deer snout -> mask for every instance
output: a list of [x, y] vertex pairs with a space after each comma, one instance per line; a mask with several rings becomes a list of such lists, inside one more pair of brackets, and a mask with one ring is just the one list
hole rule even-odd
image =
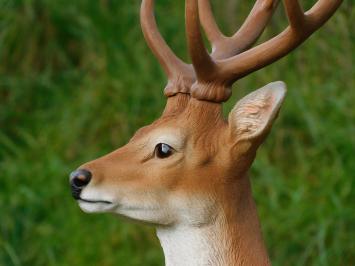
[[74, 171], [70, 174], [70, 182], [72, 193], [72, 197], [73, 195], [74, 199], [80, 199], [80, 195], [82, 190], [88, 185], [92, 177], [92, 175], [90, 171], [83, 169], [79, 169]]

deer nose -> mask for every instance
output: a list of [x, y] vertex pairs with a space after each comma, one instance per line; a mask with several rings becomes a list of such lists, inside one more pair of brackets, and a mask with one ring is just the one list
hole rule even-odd
[[70, 175], [70, 183], [73, 197], [76, 199], [78, 199], [80, 198], [80, 194], [83, 188], [88, 185], [91, 179], [92, 175], [90, 171], [83, 169], [79, 169], [75, 171], [73, 171]]

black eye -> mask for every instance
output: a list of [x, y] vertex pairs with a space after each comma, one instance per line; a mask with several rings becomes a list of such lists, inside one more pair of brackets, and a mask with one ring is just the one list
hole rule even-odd
[[156, 145], [155, 150], [155, 155], [159, 158], [166, 158], [173, 154], [173, 148], [168, 145], [163, 143], [160, 143]]

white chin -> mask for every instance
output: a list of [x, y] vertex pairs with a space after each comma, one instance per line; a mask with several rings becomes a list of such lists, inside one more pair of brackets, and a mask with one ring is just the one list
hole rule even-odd
[[85, 202], [80, 200], [78, 201], [79, 205], [79, 206], [84, 212], [89, 213], [96, 213], [107, 212], [111, 212], [115, 207], [116, 206], [112, 203], [100, 203], [102, 202], [95, 203]]

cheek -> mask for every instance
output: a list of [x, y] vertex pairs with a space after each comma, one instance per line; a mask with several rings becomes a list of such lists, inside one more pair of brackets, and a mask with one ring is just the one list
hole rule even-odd
[[175, 210], [175, 213], [179, 223], [191, 226], [198, 226], [207, 225], [213, 223], [218, 212], [217, 207], [216, 201], [207, 194], [195, 193], [175, 193], [171, 198], [170, 202], [171, 208]]
[[157, 205], [161, 205], [162, 207], [166, 207], [170, 191], [176, 187], [178, 178], [171, 175], [168, 177], [156, 169], [150, 168], [144, 168], [144, 171], [140, 170], [130, 173], [126, 178], [126, 176], [115, 178], [107, 179], [104, 185], [122, 205], [140, 205], [144, 208], [152, 208]]
[[157, 160], [146, 166], [143, 171], [141, 181], [148, 185], [153, 189], [159, 191], [168, 193], [175, 190], [179, 185], [183, 179], [184, 173], [182, 165], [175, 161], [170, 161], [162, 159], [161, 161]]

